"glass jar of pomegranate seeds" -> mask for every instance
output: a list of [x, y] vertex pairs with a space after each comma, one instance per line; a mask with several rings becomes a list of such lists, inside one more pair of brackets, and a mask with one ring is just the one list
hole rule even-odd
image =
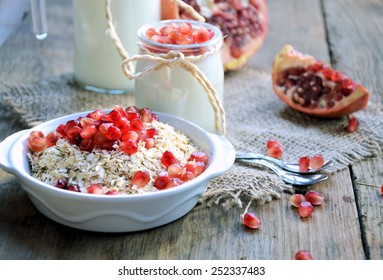
[[221, 107], [223, 102], [224, 74], [220, 51], [222, 44], [222, 33], [218, 28], [212, 25], [196, 21], [184, 20], [167, 20], [144, 26], [138, 31], [138, 44], [140, 48], [141, 59], [137, 60], [136, 73], [147, 72], [135, 81], [136, 105], [140, 107], [148, 107], [155, 111], [176, 115], [198, 124], [203, 128], [211, 132], [217, 132], [216, 119], [217, 107], [205, 88], [201, 83], [200, 77], [212, 86], [215, 91]]

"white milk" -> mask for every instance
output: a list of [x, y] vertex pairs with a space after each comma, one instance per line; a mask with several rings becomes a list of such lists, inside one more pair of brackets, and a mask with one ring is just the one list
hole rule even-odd
[[[205, 90], [191, 73], [178, 66], [170, 68], [166, 67], [155, 71], [135, 81], [135, 89], [136, 105], [139, 107], [148, 107], [155, 111], [171, 114], [184, 118], [197, 124], [208, 131], [213, 132], [217, 132], [215, 128], [215, 116], [214, 111]], [[218, 48], [216, 52], [197, 62], [195, 64], [206, 76], [218, 94], [221, 103], [223, 102], [224, 80], [224, 74], [221, 57], [220, 50], [222, 35], [219, 30], [211, 26], [210, 29], [214, 28], [216, 36], [203, 45], [209, 49]], [[137, 71], [141, 71], [147, 67], [152, 66], [156, 62], [146, 61], [139, 61], [137, 64]], [[143, 39], [143, 31], [138, 33], [139, 42], [144, 43], [143, 47], [148, 46], [148, 42]], [[161, 44], [155, 43], [151, 46], [155, 45], [160, 50]], [[169, 44], [161, 50], [169, 50]], [[174, 45], [175, 49], [176, 47], [189, 48], [185, 46]], [[188, 45], [192, 48], [196, 48], [196, 45]]]
[[[84, 88], [95, 91], [111, 93], [121, 93], [132, 92], [134, 89], [134, 81], [130, 80], [123, 74], [121, 66], [122, 61], [110, 37], [106, 34], [107, 26], [105, 14], [105, 0], [73, 0], [74, 6], [74, 32], [75, 38], [74, 61], [74, 73], [76, 81]], [[134, 55], [138, 53], [136, 38], [137, 31], [142, 25], [160, 20], [160, 0], [113, 0], [111, 3], [111, 9], [113, 18], [117, 33], [129, 55]]]

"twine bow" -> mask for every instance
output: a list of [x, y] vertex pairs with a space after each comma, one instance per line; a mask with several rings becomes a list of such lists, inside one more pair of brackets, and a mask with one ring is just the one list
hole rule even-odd
[[[170, 67], [179, 66], [193, 75], [206, 92], [210, 103], [214, 111], [215, 117], [215, 129], [224, 136], [226, 133], [226, 121], [224, 109], [219, 99], [218, 94], [204, 73], [193, 63], [202, 60], [220, 49], [216, 48], [197, 56], [185, 56], [182, 52], [176, 51], [170, 51], [165, 54], [152, 53], [146, 50], [146, 54], [135, 55], [130, 57], [124, 47], [114, 27], [110, 4], [111, 0], [106, 0], [106, 16], [109, 29], [109, 34], [116, 47], [118, 52], [122, 59], [122, 68], [124, 75], [130, 79], [138, 79], [150, 73], [165, 67]], [[135, 72], [133, 65], [133, 63], [139, 61], [149, 61], [154, 62], [152, 67], [148, 67], [141, 72]], [[190, 5], [188, 10], [193, 9], [196, 14], [198, 14]], [[178, 4], [183, 1], [176, 0]], [[185, 7], [186, 3], [181, 5]]]

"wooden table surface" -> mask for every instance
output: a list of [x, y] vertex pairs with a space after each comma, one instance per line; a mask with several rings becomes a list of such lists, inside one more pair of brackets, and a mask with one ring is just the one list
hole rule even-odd
[[[346, 260], [383, 259], [383, 198], [379, 191], [383, 181], [383, 160], [381, 155], [355, 164], [344, 170], [333, 174], [330, 179], [314, 187], [326, 196], [325, 204], [317, 208], [313, 218], [303, 220], [292, 210], [288, 200], [289, 194], [284, 194], [281, 199], [259, 206], [255, 210], [262, 219], [262, 229], [255, 231], [246, 229], [239, 223], [241, 210], [225, 211], [217, 207], [209, 208], [198, 206], [186, 216], [168, 225], [142, 232], [118, 234], [93, 233], [72, 229], [53, 222], [41, 214], [34, 208], [14, 177], [0, 170], [0, 259], [236, 259], [291, 260], [297, 250], [308, 249], [315, 259], [334, 260]], [[267, 39], [261, 50], [250, 62], [248, 67], [270, 72], [272, 59], [284, 43], [290, 43], [303, 52], [307, 52], [339, 69], [363, 84], [371, 91], [371, 102], [383, 104], [383, 0], [269, 0], [269, 30]], [[4, 113], [0, 121], [0, 140], [22, 128], [11, 115]], [[22, 1], [0, 0], [0, 13], [7, 14], [15, 10], [9, 8], [10, 3], [26, 3]], [[1, 105], [0, 110], [6, 109]]]

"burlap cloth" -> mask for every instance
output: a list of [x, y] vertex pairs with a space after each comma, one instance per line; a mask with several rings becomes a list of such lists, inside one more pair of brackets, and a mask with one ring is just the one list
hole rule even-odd
[[[287, 107], [273, 93], [270, 74], [256, 71], [245, 67], [241, 71], [225, 74], [225, 85], [224, 103], [227, 119], [227, 138], [234, 146], [236, 150], [266, 153], [265, 145], [269, 138], [278, 139], [284, 146], [283, 160], [296, 161], [300, 156], [321, 153], [325, 158], [334, 160], [336, 164], [327, 172], [332, 173], [346, 168], [350, 164], [366, 158], [375, 156], [382, 151], [383, 141], [383, 110], [371, 104], [365, 110], [355, 114], [359, 119], [360, 125], [357, 131], [350, 134], [344, 130], [347, 120], [343, 119], [326, 120], [309, 117]], [[27, 15], [17, 33], [0, 48], [1, 71], [0, 76], [0, 105], [20, 119], [25, 127], [32, 127], [41, 122], [71, 113], [100, 108], [109, 108], [116, 104], [125, 106], [134, 104], [134, 95], [111, 95], [94, 93], [82, 90], [74, 83], [72, 73], [72, 14], [70, 1], [56, 0], [48, 4], [48, 13], [56, 16], [50, 23], [51, 34], [46, 41], [39, 42], [33, 38], [30, 29], [30, 19]], [[226, 207], [242, 206], [244, 201], [252, 200], [262, 203], [279, 198], [283, 191], [292, 191], [292, 187], [283, 183], [278, 177], [266, 169], [236, 164], [227, 173], [211, 181], [200, 203], [209, 206], [216, 204]]]

